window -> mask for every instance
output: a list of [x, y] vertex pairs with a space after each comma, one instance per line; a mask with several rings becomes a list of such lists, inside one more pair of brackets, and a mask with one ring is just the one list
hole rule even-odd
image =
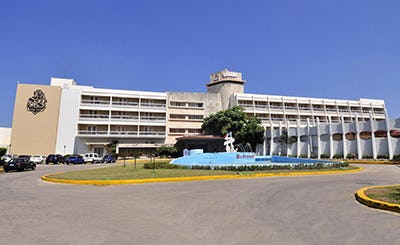
[[170, 119], [184, 119], [182, 120], [186, 119], [186, 115], [180, 114], [170, 114]]
[[192, 107], [201, 108], [203, 107], [203, 103], [188, 103], [188, 107]]
[[171, 101], [170, 104], [170, 106], [175, 107], [186, 107], [186, 103], [184, 102]]
[[203, 115], [188, 115], [188, 119], [191, 120], [203, 120]]
[[201, 133], [201, 129], [188, 129], [188, 133], [193, 134], [200, 134]]
[[185, 133], [185, 129], [179, 128], [170, 128], [169, 131], [171, 134], [183, 134]]

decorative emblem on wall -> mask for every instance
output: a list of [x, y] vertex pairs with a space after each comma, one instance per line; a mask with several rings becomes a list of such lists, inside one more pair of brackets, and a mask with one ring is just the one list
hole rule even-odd
[[46, 109], [47, 100], [45, 94], [42, 90], [38, 89], [34, 91], [33, 96], [28, 99], [26, 107], [28, 111], [29, 111], [36, 115], [37, 113], [42, 112]]

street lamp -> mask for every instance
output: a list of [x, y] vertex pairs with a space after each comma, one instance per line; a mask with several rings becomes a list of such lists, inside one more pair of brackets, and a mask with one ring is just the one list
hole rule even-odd
[[65, 155], [66, 151], [66, 145], [63, 146], [64, 150], [64, 154], [62, 155]]

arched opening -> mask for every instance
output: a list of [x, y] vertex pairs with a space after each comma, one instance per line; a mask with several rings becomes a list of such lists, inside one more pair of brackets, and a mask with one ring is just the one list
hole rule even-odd
[[383, 130], [378, 130], [374, 132], [375, 137], [378, 138], [386, 138], [387, 136], [387, 131]]
[[400, 129], [394, 129], [390, 130], [390, 136], [394, 138], [400, 138]]
[[332, 139], [335, 141], [341, 141], [343, 139], [343, 135], [340, 133], [336, 133], [332, 135]]
[[345, 137], [346, 139], [351, 141], [356, 139], [357, 135], [355, 132], [349, 132], [345, 134]]
[[329, 135], [327, 134], [324, 134], [320, 135], [321, 142], [322, 141], [326, 142], [329, 141]]
[[363, 131], [361, 132], [360, 133], [360, 138], [364, 140], [366, 140], [371, 139], [372, 135], [373, 134], [369, 131]]
[[303, 135], [301, 136], [300, 137], [300, 141], [303, 142], [308, 142], [308, 136], [307, 135]]

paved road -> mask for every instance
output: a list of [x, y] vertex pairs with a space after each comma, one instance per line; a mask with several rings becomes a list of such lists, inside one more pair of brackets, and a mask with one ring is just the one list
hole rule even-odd
[[393, 166], [383, 166], [367, 165], [364, 172], [340, 175], [287, 177], [188, 182], [113, 186], [83, 186], [48, 183], [39, 180], [40, 175], [71, 169], [87, 168], [92, 166], [40, 166], [34, 171], [7, 173], [0, 173], [0, 244], [108, 244], [312, 244], [400, 244], [400, 216], [368, 208], [356, 202], [353, 195], [354, 191], [365, 186], [385, 184], [400, 183], [400, 168]]

